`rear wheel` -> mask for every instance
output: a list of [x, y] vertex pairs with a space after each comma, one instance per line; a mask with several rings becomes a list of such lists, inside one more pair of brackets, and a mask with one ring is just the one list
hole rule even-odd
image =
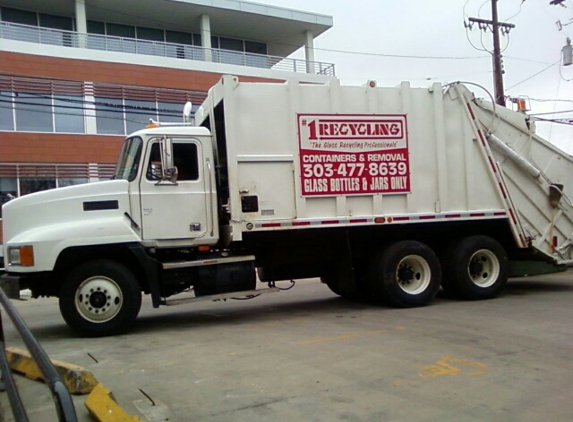
[[426, 245], [417, 241], [399, 241], [383, 249], [373, 257], [370, 267], [369, 282], [369, 290], [373, 295], [375, 299], [381, 300], [391, 305], [399, 307], [415, 307], [427, 305], [434, 297], [439, 289], [441, 277], [441, 270], [439, 261], [434, 252]]
[[141, 291], [133, 273], [126, 267], [118, 262], [107, 260], [93, 260], [80, 265], [71, 271], [62, 285], [59, 301], [60, 311], [67, 324], [75, 331], [80, 334], [90, 336], [100, 336], [116, 334], [129, 328], [137, 316], [141, 306]]
[[488, 236], [477, 235], [468, 237], [452, 244], [444, 256], [444, 279], [443, 286], [445, 290], [460, 298], [472, 300], [488, 299], [496, 297], [507, 283], [508, 261], [506, 252], [499, 242]]

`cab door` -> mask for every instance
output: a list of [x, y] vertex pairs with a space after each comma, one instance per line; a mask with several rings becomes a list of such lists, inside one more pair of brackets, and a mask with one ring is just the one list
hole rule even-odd
[[148, 144], [144, 172], [140, 180], [141, 215], [143, 240], [190, 240], [189, 244], [198, 239], [212, 233], [212, 228], [207, 226], [213, 222], [207, 217], [210, 210], [210, 178], [208, 162], [210, 158], [209, 150], [204, 148], [199, 138], [177, 138], [173, 137], [173, 159], [177, 172], [176, 182], [161, 182], [158, 174], [161, 174], [160, 138], [154, 139]]

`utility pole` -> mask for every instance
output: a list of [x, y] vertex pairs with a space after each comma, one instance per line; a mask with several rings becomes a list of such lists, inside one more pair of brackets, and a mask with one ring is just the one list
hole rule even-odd
[[502, 58], [500, 44], [500, 31], [505, 34], [509, 33], [511, 29], [515, 28], [514, 24], [502, 22], [498, 22], [497, 1], [499, 0], [491, 0], [492, 14], [492, 19], [488, 20], [477, 18], [469, 18], [469, 28], [471, 29], [474, 23], [478, 24], [478, 28], [481, 30], [491, 30], [493, 34], [493, 47], [494, 47], [492, 56], [493, 62], [494, 84], [494, 92], [495, 102], [501, 106], [505, 106], [505, 102], [503, 82]]

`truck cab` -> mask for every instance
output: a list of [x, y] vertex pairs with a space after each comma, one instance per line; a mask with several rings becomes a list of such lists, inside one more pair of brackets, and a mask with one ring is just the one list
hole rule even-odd
[[128, 181], [132, 224], [144, 245], [148, 247], [164, 247], [206, 245], [212, 245], [218, 242], [218, 227], [216, 223], [216, 196], [214, 176], [214, 160], [210, 134], [206, 128], [176, 127], [157, 127], [135, 133], [124, 142], [114, 178]]
[[[25, 288], [31, 289], [33, 297], [56, 296], [60, 298], [60, 309], [65, 320], [75, 331], [90, 335], [112, 334], [126, 328], [135, 318], [141, 305], [141, 292], [151, 293], [155, 307], [165, 303], [165, 298], [194, 286], [198, 295], [254, 288], [254, 274], [253, 257], [235, 259], [240, 263], [225, 266], [228, 253], [215, 254], [212, 250], [219, 240], [214, 159], [211, 134], [207, 128], [184, 125], [153, 127], [129, 135], [124, 141], [113, 180], [41, 192], [12, 200], [3, 207], [4, 227], [4, 248], [6, 273], [3, 277], [4, 285], [16, 286], [8, 290], [16, 293]], [[221, 288], [222, 273], [227, 275], [237, 267], [242, 274], [247, 267], [245, 282]], [[219, 265], [215, 271], [200, 269], [207, 261]]]

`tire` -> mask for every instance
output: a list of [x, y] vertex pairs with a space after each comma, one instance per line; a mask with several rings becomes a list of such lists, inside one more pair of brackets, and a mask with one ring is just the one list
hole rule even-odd
[[72, 270], [65, 279], [60, 292], [59, 303], [61, 314], [68, 325], [72, 330], [81, 335], [97, 337], [117, 334], [126, 330], [132, 325], [140, 310], [142, 299], [140, 287], [132, 272], [125, 266], [117, 262], [109, 260], [94, 260], [82, 264]]
[[479, 300], [495, 298], [506, 285], [508, 277], [508, 260], [506, 252], [502, 245], [491, 237], [480, 235], [475, 235], [460, 240], [450, 245], [443, 259], [444, 277], [443, 286], [446, 291], [461, 299], [472, 300]]
[[405, 308], [424, 306], [431, 302], [439, 290], [441, 279], [441, 267], [438, 259], [434, 252], [426, 245], [417, 241], [400, 241], [390, 245], [374, 255], [371, 262], [368, 280], [369, 284], [369, 291], [375, 300], [384, 302], [392, 306]]

